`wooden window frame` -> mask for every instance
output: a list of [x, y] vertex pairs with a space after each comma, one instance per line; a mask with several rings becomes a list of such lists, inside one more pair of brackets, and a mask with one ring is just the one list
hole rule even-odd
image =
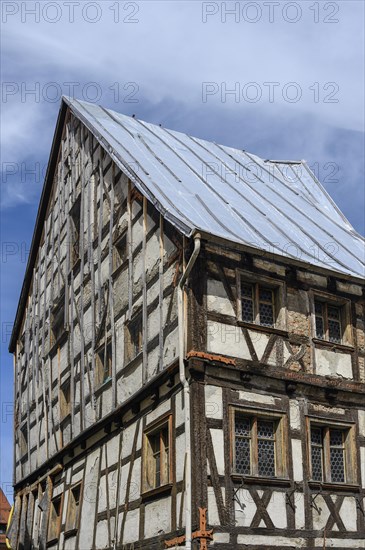
[[[237, 309], [237, 317], [240, 322], [250, 327], [260, 327], [261, 331], [266, 329], [269, 331], [275, 329], [286, 330], [287, 326], [286, 315], [286, 310], [285, 285], [284, 281], [261, 275], [254, 274], [240, 269], [236, 269]], [[259, 307], [262, 302], [259, 297], [260, 287], [272, 291], [273, 324], [272, 326], [261, 324], [260, 319]], [[253, 322], [244, 321], [242, 313], [242, 294], [241, 289], [244, 284], [252, 286], [254, 291], [252, 300], [253, 302]]]
[[[125, 363], [128, 363], [133, 360], [137, 357], [141, 355], [143, 350], [143, 323], [142, 312], [140, 311], [129, 321], [125, 325], [125, 330], [124, 351]], [[135, 327], [140, 327], [140, 331], [138, 332], [138, 336], [139, 342], [137, 346], [133, 335], [134, 333]]]
[[[356, 448], [356, 432], [355, 423], [345, 423], [333, 421], [326, 419], [314, 418], [312, 417], [307, 419], [307, 432], [308, 464], [308, 470], [310, 473], [310, 483], [322, 485], [332, 485], [340, 487], [350, 485], [357, 485], [357, 471]], [[330, 449], [330, 429], [341, 431], [346, 435], [343, 439], [344, 465], [344, 482], [332, 481], [331, 476]], [[319, 428], [325, 433], [322, 437], [322, 480], [313, 479], [312, 474], [312, 454], [311, 427]]]
[[[142, 453], [142, 492], [141, 490], [142, 495], [148, 495], [161, 492], [170, 489], [174, 481], [173, 460], [173, 438], [172, 434], [173, 422], [173, 416], [171, 412], [169, 412], [147, 426], [146, 427], [143, 432]], [[148, 454], [150, 451], [149, 442], [149, 438], [159, 433], [160, 434], [165, 427], [167, 427], [169, 456], [168, 457], [168, 478], [164, 482], [157, 486], [158, 485], [151, 486], [147, 480], [147, 472]]]
[[[50, 507], [48, 516], [47, 537], [47, 546], [53, 541], [57, 540], [59, 538], [61, 527], [64, 494], [60, 493], [59, 495], [52, 497], [50, 503]], [[52, 523], [52, 507], [54, 507], [54, 501], [59, 501], [59, 513], [57, 517], [56, 525], [53, 528]], [[54, 530], [51, 531], [51, 525]]]
[[[311, 311], [312, 323], [312, 338], [316, 341], [333, 346], [342, 345], [353, 347], [352, 321], [351, 318], [351, 300], [339, 297], [323, 292], [310, 290]], [[340, 325], [341, 337], [340, 342], [334, 342], [329, 339], [328, 324], [328, 316], [327, 314], [328, 306], [338, 308], [340, 315]], [[324, 328], [325, 337], [321, 337], [317, 336], [315, 302], [320, 302], [325, 305]]]
[[[343, 327], [341, 311], [341, 306], [331, 304], [331, 303], [315, 299], [315, 324], [316, 338], [327, 341], [333, 343], [341, 344], [343, 337]], [[338, 321], [339, 329], [339, 341], [336, 341], [331, 338], [329, 327], [329, 315], [328, 311], [329, 307], [337, 308], [339, 317]], [[323, 338], [318, 334], [317, 317], [319, 317], [322, 319], [323, 327]], [[321, 304], [322, 310], [321, 314], [319, 315], [316, 310], [316, 305], [317, 303]]]
[[[65, 525], [65, 533], [68, 534], [75, 533], [79, 530], [80, 524], [81, 511], [83, 494], [83, 482], [79, 481], [69, 488], [68, 495], [66, 516]], [[72, 509], [71, 507], [76, 501], [74, 497], [74, 493], [75, 489], [79, 489], [79, 503], [77, 508], [75, 507], [77, 511], [76, 519], [72, 521], [71, 518]]]
[[[231, 406], [230, 411], [231, 471], [233, 476], [248, 479], [255, 479], [264, 482], [274, 480], [288, 480], [288, 456], [287, 445], [288, 439], [287, 418], [284, 412], [252, 409], [236, 406]], [[259, 474], [258, 465], [258, 448], [257, 425], [257, 420], [265, 420], [275, 422], [275, 438], [274, 442], [275, 464], [275, 476], [266, 476]], [[236, 436], [235, 424], [236, 414], [249, 418], [252, 432], [250, 436], [250, 474], [243, 474], [236, 471], [236, 450], [235, 448]]]

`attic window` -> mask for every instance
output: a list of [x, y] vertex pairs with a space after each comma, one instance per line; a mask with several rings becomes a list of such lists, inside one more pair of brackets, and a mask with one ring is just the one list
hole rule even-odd
[[315, 300], [315, 312], [316, 334], [317, 338], [327, 340], [336, 343], [340, 343], [342, 338], [341, 315], [341, 311], [339, 307]]
[[259, 325], [263, 327], [286, 329], [284, 302], [284, 286], [283, 282], [264, 276], [238, 271], [237, 278], [237, 301], [238, 319], [243, 322], [249, 324]]
[[275, 298], [273, 289], [257, 284], [253, 284], [242, 282], [241, 287], [242, 313], [242, 320], [249, 323], [256, 323], [263, 326], [272, 327], [274, 326], [275, 318]]
[[313, 311], [313, 323], [314, 321], [313, 332], [314, 336], [319, 340], [333, 344], [339, 344], [352, 345], [351, 305], [350, 301], [330, 295], [318, 293], [314, 294]]

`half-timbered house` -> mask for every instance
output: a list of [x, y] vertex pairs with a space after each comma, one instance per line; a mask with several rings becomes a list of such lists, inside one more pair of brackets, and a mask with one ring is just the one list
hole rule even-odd
[[15, 508], [9, 534], [14, 550], [46, 549], [54, 550], [200, 548], [240, 549], [299, 548], [364, 548], [365, 514], [365, 407], [364, 242], [344, 217], [304, 161], [270, 161], [242, 151], [180, 134], [91, 104], [64, 98], [61, 106], [11, 341], [15, 375], [14, 462]]

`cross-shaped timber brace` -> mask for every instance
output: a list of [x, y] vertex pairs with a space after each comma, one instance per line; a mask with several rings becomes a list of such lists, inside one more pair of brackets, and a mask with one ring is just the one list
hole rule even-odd
[[[199, 530], [192, 533], [192, 539], [199, 539], [200, 545], [200, 550], [208, 550], [208, 541], [213, 540], [213, 530], [207, 531], [206, 527], [207, 525], [206, 515], [207, 509], [205, 508], [199, 508], [199, 512], [200, 520]], [[172, 548], [180, 545], [185, 542], [185, 536], [180, 536], [170, 540], [165, 541], [165, 548]]]

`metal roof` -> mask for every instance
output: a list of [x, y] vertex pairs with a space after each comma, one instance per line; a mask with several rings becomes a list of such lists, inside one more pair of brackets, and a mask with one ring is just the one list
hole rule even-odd
[[188, 237], [197, 231], [284, 257], [355, 277], [365, 277], [365, 240], [354, 229], [335, 204], [304, 161], [268, 161], [242, 150], [231, 148], [138, 120], [90, 103], [64, 98], [71, 110], [92, 132], [119, 166], [130, 178], [144, 195], [158, 208], [161, 213]]
[[199, 231], [206, 237], [217, 238], [285, 258], [301, 265], [309, 264], [346, 278], [365, 279], [365, 240], [353, 228], [303, 161], [268, 161], [246, 152], [196, 138], [135, 119], [93, 104], [63, 97], [58, 117], [29, 256], [8, 351], [14, 352], [27, 300], [52, 187], [64, 125], [68, 108], [86, 125], [117, 164], [164, 216], [188, 237]]

